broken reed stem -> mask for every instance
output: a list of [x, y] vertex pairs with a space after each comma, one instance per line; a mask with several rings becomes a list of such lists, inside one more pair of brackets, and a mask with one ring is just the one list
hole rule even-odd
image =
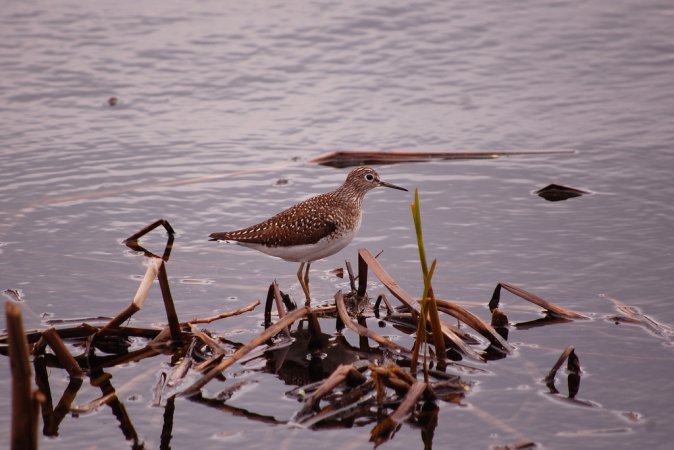
[[[272, 284], [275, 303], [278, 311], [279, 319], [282, 319], [286, 314], [286, 312], [280, 290], [277, 282], [274, 280]], [[289, 327], [285, 327], [283, 333], [288, 337], [290, 337], [290, 331]]]
[[123, 241], [126, 243], [128, 242], [137, 241], [141, 237], [148, 233], [157, 227], [161, 225], [164, 227], [169, 235], [170, 236], [175, 234], [175, 232], [167, 220], [163, 219], [158, 219], [158, 220], [144, 227]]
[[351, 264], [349, 260], [345, 260], [345, 263], [350, 284], [351, 292], [356, 291], [356, 287], [355, 278]]
[[411, 409], [415, 406], [418, 400], [428, 387], [427, 383], [415, 382], [409, 389], [406, 395], [401, 403], [391, 416], [391, 419], [398, 422], [402, 421], [409, 413]]
[[345, 306], [343, 293], [339, 290], [335, 296], [335, 301], [338, 313], [340, 318], [346, 327], [357, 333], [359, 336], [363, 336], [373, 340], [384, 347], [388, 348], [392, 350], [401, 352], [408, 355], [411, 351], [384, 337], [363, 326], [353, 322], [348, 314]]
[[99, 331], [99, 333], [112, 328], [116, 328], [131, 317], [134, 314], [142, 308], [154, 281], [159, 271], [159, 267], [163, 264], [163, 260], [156, 258], [150, 258], [149, 263], [144, 276], [130, 305], [114, 318]]
[[370, 441], [374, 443], [376, 447], [388, 440], [397, 429], [400, 423], [409, 413], [411, 409], [415, 406], [421, 396], [427, 389], [427, 383], [415, 382], [409, 389], [403, 400], [395, 411], [389, 416], [380, 421], [371, 431]]
[[42, 395], [39, 391], [33, 392], [31, 370], [29, 360], [29, 350], [23, 327], [22, 316], [20, 307], [9, 300], [6, 304], [6, 312], [8, 343], [8, 348], [12, 377], [12, 415], [11, 446], [12, 450], [27, 449], [38, 449], [37, 431], [39, 406], [38, 398]]
[[83, 371], [56, 331], [53, 327], [43, 332], [43, 336], [61, 364], [66, 370], [71, 377], [81, 378], [85, 375]]
[[491, 344], [495, 345], [509, 353], [513, 350], [504, 338], [499, 335], [493, 327], [469, 311], [458, 305], [449, 301], [435, 299], [439, 309], [440, 310], [458, 319], [475, 330], [488, 340]]
[[297, 309], [289, 313], [283, 318], [278, 321], [248, 343], [238, 349], [235, 353], [223, 360], [216, 366], [210, 370], [200, 379], [179, 394], [182, 396], [191, 396], [197, 394], [201, 388], [224, 370], [235, 363], [241, 358], [257, 347], [263, 344], [279, 332], [297, 320], [307, 315], [309, 308], [305, 306]]
[[566, 360], [574, 351], [574, 347], [570, 344], [562, 353], [547, 375], [544, 380], [546, 383], [552, 381], [555, 377], [558, 370]]
[[243, 314], [243, 313], [251, 311], [256, 308], [260, 304], [260, 300], [256, 300], [256, 301], [245, 307], [237, 310], [223, 313], [213, 316], [205, 318], [199, 318], [191, 320], [188, 323], [191, 325], [205, 323], [207, 324], [221, 319]]
[[168, 277], [164, 260], [160, 260], [158, 273], [158, 277], [167, 317], [172, 339], [175, 343], [179, 343], [181, 341], [182, 337], [180, 325], [170, 290], [170, 286], [168, 281]]
[[492, 311], [498, 307], [500, 300], [500, 296], [501, 288], [505, 289], [517, 296], [525, 300], [535, 304], [543, 308], [553, 314], [560, 317], [570, 319], [588, 319], [588, 317], [574, 311], [562, 307], [547, 301], [536, 295], [508, 283], [501, 282], [496, 287], [493, 293], [492, 298], [489, 303], [489, 307]]
[[[421, 311], [421, 305], [414, 299], [402, 288], [398, 284], [386, 271], [368, 249], [364, 248], [359, 248], [359, 254], [363, 257], [369, 268], [386, 287], [392, 294], [413, 311], [416, 319]], [[459, 352], [476, 360], [481, 361], [485, 359], [466, 344], [456, 331], [452, 330], [452, 326], [440, 320], [442, 334], [450, 340], [455, 345]]]
[[225, 351], [225, 349], [221, 347], [219, 343], [211, 337], [202, 331], [198, 328], [192, 323], [189, 323], [191, 332], [205, 344], [209, 347], [214, 354], [223, 354]]
[[362, 298], [366, 295], [367, 285], [367, 281], [368, 269], [367, 265], [359, 253], [358, 260], [358, 287], [357, 294], [358, 298]]
[[298, 417], [302, 417], [310, 413], [318, 403], [322, 397], [331, 391], [345, 380], [350, 370], [358, 371], [351, 365], [342, 365], [344, 364], [338, 366], [316, 391], [306, 400], [305, 404], [298, 414]]

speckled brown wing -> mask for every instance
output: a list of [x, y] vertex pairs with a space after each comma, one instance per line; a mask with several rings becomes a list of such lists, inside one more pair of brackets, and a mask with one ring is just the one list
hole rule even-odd
[[325, 237], [335, 232], [338, 226], [337, 219], [338, 215], [333, 211], [331, 193], [327, 193], [309, 199], [303, 202], [299, 203], [260, 223], [246, 228], [229, 232], [214, 233], [210, 235], [211, 240], [226, 240], [244, 243], [259, 244], [271, 247], [313, 244]]

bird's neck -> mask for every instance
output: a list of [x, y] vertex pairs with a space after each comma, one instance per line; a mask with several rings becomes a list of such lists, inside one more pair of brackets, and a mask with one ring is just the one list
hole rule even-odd
[[334, 196], [342, 202], [352, 208], [360, 210], [362, 206], [363, 201], [366, 191], [360, 190], [351, 185], [345, 183], [341, 186], [334, 192]]

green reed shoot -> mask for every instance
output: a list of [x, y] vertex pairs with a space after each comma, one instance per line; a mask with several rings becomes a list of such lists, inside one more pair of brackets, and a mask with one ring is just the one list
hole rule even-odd
[[[437, 260], [433, 260], [430, 270], [427, 263], [421, 224], [420, 206], [418, 188], [415, 192], [414, 202], [411, 207], [417, 240], [418, 247], [423, 276], [424, 286], [423, 295], [421, 299], [421, 308], [417, 330], [416, 341], [413, 350], [411, 372], [415, 373], [418, 361], [419, 351], [422, 345], [428, 342], [427, 329], [427, 321], [430, 321], [432, 335], [437, 355], [440, 360], [444, 360], [446, 352], [444, 340], [436, 302], [432, 289], [431, 280], [436, 266]], [[424, 352], [424, 375], [427, 379], [426, 355]]]

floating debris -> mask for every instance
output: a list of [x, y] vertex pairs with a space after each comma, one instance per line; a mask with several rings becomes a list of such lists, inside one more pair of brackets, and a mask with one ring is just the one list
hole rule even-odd
[[626, 323], [638, 325], [644, 328], [656, 336], [669, 340], [674, 336], [674, 330], [668, 326], [658, 322], [641, 312], [638, 308], [626, 305], [614, 298], [612, 298], [604, 294], [600, 294], [600, 297], [604, 298], [612, 302], [621, 315], [609, 317], [608, 319], [616, 323]]
[[551, 202], [561, 201], [589, 194], [590, 192], [566, 186], [555, 184], [551, 184], [534, 192], [537, 195]]
[[24, 300], [24, 293], [21, 289], [17, 289], [11, 288], [10, 289], [6, 289], [2, 291], [2, 294], [10, 300], [18, 302], [23, 302]]
[[518, 156], [554, 155], [563, 154], [575, 154], [576, 150], [565, 149], [550, 150], [492, 151], [447, 152], [437, 151], [424, 152], [420, 151], [413, 152], [409, 151], [337, 151], [324, 154], [308, 161], [313, 163], [340, 168], [363, 165], [384, 164], [392, 164], [404, 162], [419, 162], [437, 160], [476, 159], [493, 159], [501, 157]]

